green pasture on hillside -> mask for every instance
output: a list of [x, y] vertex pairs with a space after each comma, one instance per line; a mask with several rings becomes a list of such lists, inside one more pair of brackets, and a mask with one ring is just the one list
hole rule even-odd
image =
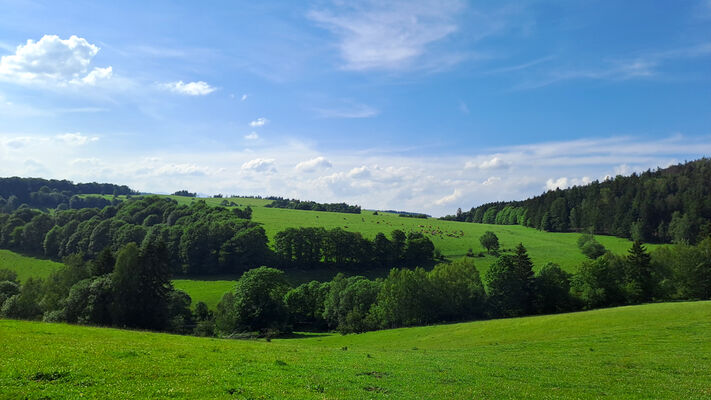
[[431, 399], [530, 398], [563, 399], [577, 398], [678, 399], [708, 399], [711, 395], [711, 340], [711, 301], [633, 306], [576, 313], [399, 329], [344, 336], [307, 334], [269, 342], [216, 339], [33, 322], [0, 320], [0, 335], [4, 351], [0, 361], [0, 399], [73, 398], [350, 399]]
[[4, 250], [0, 249], [0, 269], [9, 269], [16, 272], [20, 281], [24, 281], [30, 277], [38, 277], [45, 278], [55, 269], [62, 265], [62, 264], [53, 261], [24, 256], [8, 250]]
[[[181, 204], [189, 204], [194, 201], [204, 200], [210, 205], [217, 206], [224, 200], [232, 201], [243, 207], [248, 205], [253, 208], [252, 220], [262, 224], [270, 240], [279, 232], [290, 227], [322, 227], [328, 229], [341, 228], [348, 231], [360, 232], [366, 237], [372, 239], [377, 233], [382, 232], [388, 235], [397, 228], [405, 232], [421, 232], [428, 236], [444, 256], [456, 258], [464, 256], [470, 248], [477, 254], [486, 251], [479, 242], [479, 237], [488, 230], [495, 232], [499, 238], [502, 248], [512, 248], [522, 242], [528, 250], [535, 264], [542, 265], [546, 262], [554, 262], [560, 264], [564, 269], [573, 270], [585, 259], [576, 246], [576, 241], [580, 234], [574, 233], [552, 233], [516, 225], [493, 225], [446, 221], [433, 218], [424, 219], [400, 217], [396, 214], [382, 213], [376, 215], [371, 211], [364, 210], [361, 214], [353, 214], [270, 208], [264, 206], [272, 202], [268, 200], [242, 197], [222, 199], [211, 198], [199, 199], [177, 196], [162, 196], [173, 198]], [[597, 236], [598, 240], [607, 248], [616, 253], [625, 253], [631, 245], [630, 240], [608, 236]], [[493, 257], [483, 257], [477, 264], [482, 273], [494, 261]], [[657, 246], [649, 245], [650, 250]]]

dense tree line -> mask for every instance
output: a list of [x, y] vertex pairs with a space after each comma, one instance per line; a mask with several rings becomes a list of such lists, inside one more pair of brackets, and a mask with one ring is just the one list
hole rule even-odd
[[408, 218], [412, 218], [427, 219], [429, 216], [427, 214], [415, 213], [399, 213], [398, 216], [401, 217]]
[[[109, 205], [110, 201], [97, 197], [90, 200], [83, 200], [79, 195], [95, 194], [102, 195], [130, 195], [136, 193], [127, 186], [102, 183], [75, 183], [65, 180], [49, 180], [38, 178], [27, 178], [11, 177], [9, 178], [0, 178], [0, 212], [11, 212], [19, 208], [24, 204], [32, 208], [53, 209], [59, 206], [63, 208], [81, 208], [87, 206], [92, 207]], [[82, 205], [81, 201], [96, 202], [88, 205]]]
[[180, 190], [175, 192], [171, 195], [177, 196], [188, 197], [190, 197], [194, 198], [198, 196], [197, 195], [196, 193], [190, 192], [187, 190]]
[[319, 203], [312, 201], [303, 201], [295, 199], [287, 199], [279, 197], [269, 197], [265, 198], [273, 201], [264, 207], [290, 209], [305, 210], [318, 211], [333, 212], [346, 213], [361, 214], [361, 206], [349, 205], [345, 203]]
[[74, 254], [81, 254], [88, 259], [94, 258], [105, 248], [117, 251], [129, 243], [143, 244], [159, 240], [165, 243], [167, 248], [167, 262], [172, 272], [178, 274], [193, 274], [240, 273], [270, 261], [270, 253], [267, 247], [267, 238], [262, 227], [249, 220], [252, 209], [210, 207], [203, 201], [197, 201], [188, 206], [179, 204], [172, 199], [153, 196], [130, 199], [117, 205], [101, 208], [85, 208], [74, 210], [57, 210], [51, 214], [28, 208], [21, 208], [10, 214], [0, 214], [0, 247], [59, 260]]
[[559, 189], [522, 201], [488, 203], [464, 212], [460, 210], [444, 219], [489, 224], [518, 224], [548, 231], [592, 231], [596, 233], [613, 235], [648, 242], [696, 243], [711, 234], [711, 159], [704, 159], [624, 177], [620, 176], [600, 182], [596, 181], [584, 186], [577, 186], [563, 190]]
[[435, 249], [432, 241], [420, 232], [411, 232], [407, 234], [399, 230], [393, 230], [390, 238], [379, 232], [373, 240], [365, 238], [358, 232], [350, 232], [340, 228], [330, 230], [314, 227], [301, 228], [288, 228], [276, 234], [274, 240], [274, 248], [280, 266], [284, 268], [296, 267], [306, 269], [327, 266], [342, 268], [352, 268], [373, 267], [378, 268], [401, 267], [423, 265], [431, 265], [434, 259]]
[[[500, 255], [482, 279], [470, 258], [438, 264], [430, 271], [420, 268], [392, 269], [386, 278], [372, 280], [364, 277], [339, 274], [329, 282], [312, 281], [292, 288], [287, 284], [282, 271], [266, 267], [248, 271], [238, 283], [234, 291], [225, 294], [215, 316], [215, 331], [224, 335], [240, 332], [281, 333], [293, 330], [334, 330], [344, 333], [362, 332], [370, 330], [457, 321], [556, 313], [654, 301], [711, 299], [711, 237], [694, 246], [680, 245], [660, 248], [649, 254], [640, 242], [634, 242], [627, 255], [620, 256], [607, 252], [583, 263], [576, 274], [569, 274], [550, 262], [534, 272], [534, 266], [523, 245]], [[595, 239], [588, 237], [583, 242]]]
[[414, 232], [407, 234], [399, 230], [393, 231], [390, 239], [380, 232], [373, 240], [365, 238], [360, 234], [339, 229], [328, 230], [321, 228], [290, 228], [278, 233], [274, 239], [274, 251], [268, 247], [268, 240], [261, 225], [250, 220], [252, 212], [251, 207], [239, 208], [211, 207], [199, 200], [187, 205], [179, 205], [174, 199], [155, 196], [147, 196], [127, 200], [104, 208], [57, 209], [51, 214], [23, 206], [9, 214], [0, 214], [0, 247], [57, 260], [79, 253], [86, 259], [94, 259], [105, 247], [115, 252], [132, 242], [139, 244], [159, 240], [166, 244], [168, 265], [174, 274], [200, 275], [219, 274], [238, 274], [261, 265], [276, 265], [283, 268], [309, 268], [326, 267], [351, 269], [368, 268], [383, 268], [432, 264], [435, 250], [431, 240], [422, 234]]
[[[340, 273], [328, 283], [314, 281], [293, 287], [288, 284], [283, 271], [263, 266], [244, 272], [233, 290], [225, 294], [214, 313], [201, 302], [190, 312], [191, 297], [171, 287], [168, 248], [162, 240], [126, 244], [115, 254], [107, 247], [88, 263], [76, 255], [65, 258], [65, 265], [45, 279], [29, 279], [20, 285], [13, 271], [0, 270], [0, 316], [4, 317], [159, 330], [207, 336], [242, 337], [246, 335], [276, 335], [290, 332], [294, 329], [318, 331], [333, 330], [343, 333], [447, 322], [555, 313], [664, 300], [711, 300], [711, 237], [694, 246], [678, 245], [659, 248], [650, 254], [638, 241], [634, 243], [626, 256], [619, 256], [606, 252], [583, 263], [576, 274], [570, 274], [550, 262], [534, 272], [534, 266], [523, 244], [502, 253], [482, 279], [471, 258], [438, 264], [428, 271], [422, 268], [393, 268], [387, 277], [373, 280], [360, 276], [346, 276]], [[580, 243], [586, 243], [595, 238], [588, 238]]]
[[386, 213], [397, 214], [404, 217], [425, 218], [431, 218], [431, 215], [427, 214], [410, 212], [406, 211], [388, 210], [378, 210], [374, 212], [376, 216], [378, 212], [378, 211]]
[[185, 293], [174, 289], [170, 281], [171, 273], [168, 263], [167, 250], [163, 242], [145, 242], [141, 247], [132, 242], [120, 249], [116, 256], [107, 248], [94, 261], [86, 262], [79, 256], [66, 257], [62, 267], [51, 273], [47, 279], [30, 278], [21, 285], [10, 270], [0, 270], [0, 316], [12, 318], [75, 323], [90, 325], [136, 328], [186, 333], [195, 332], [196, 320], [201, 318], [190, 311], [191, 298]]

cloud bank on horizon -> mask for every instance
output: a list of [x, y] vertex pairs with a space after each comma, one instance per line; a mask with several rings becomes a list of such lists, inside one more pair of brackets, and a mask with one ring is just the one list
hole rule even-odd
[[325, 1], [305, 3], [279, 2], [262, 5], [142, 3], [98, 4], [90, 9], [51, 2], [3, 3], [7, 22], [0, 29], [0, 175], [36, 176], [127, 184], [142, 191], [169, 192], [185, 188], [205, 194], [278, 195], [320, 201], [344, 201], [370, 208], [405, 209], [441, 215], [489, 201], [521, 199], [541, 192], [711, 155], [711, 9], [705, 0], [673, 4], [619, 4], [596, 0], [582, 4], [543, 4], [508, 1], [480, 5], [459, 1]]

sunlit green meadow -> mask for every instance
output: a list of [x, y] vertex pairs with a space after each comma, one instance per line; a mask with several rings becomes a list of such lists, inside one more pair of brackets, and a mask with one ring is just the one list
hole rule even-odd
[[711, 367], [711, 301], [642, 305], [567, 314], [388, 330], [355, 335], [305, 335], [287, 339], [247, 341], [202, 338], [46, 323], [0, 320], [0, 338], [3, 344], [3, 355], [0, 359], [0, 398], [14, 399], [21, 398], [213, 398], [238, 399], [377, 399], [568, 398], [703, 399], [711, 397], [711, 382], [708, 378]]

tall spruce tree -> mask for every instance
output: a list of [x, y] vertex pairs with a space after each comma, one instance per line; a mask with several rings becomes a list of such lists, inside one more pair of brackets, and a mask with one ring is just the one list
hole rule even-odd
[[651, 257], [644, 246], [639, 241], [635, 241], [629, 251], [625, 265], [625, 285], [626, 295], [629, 302], [634, 303], [649, 301], [653, 298], [654, 292], [654, 285], [652, 273]]

